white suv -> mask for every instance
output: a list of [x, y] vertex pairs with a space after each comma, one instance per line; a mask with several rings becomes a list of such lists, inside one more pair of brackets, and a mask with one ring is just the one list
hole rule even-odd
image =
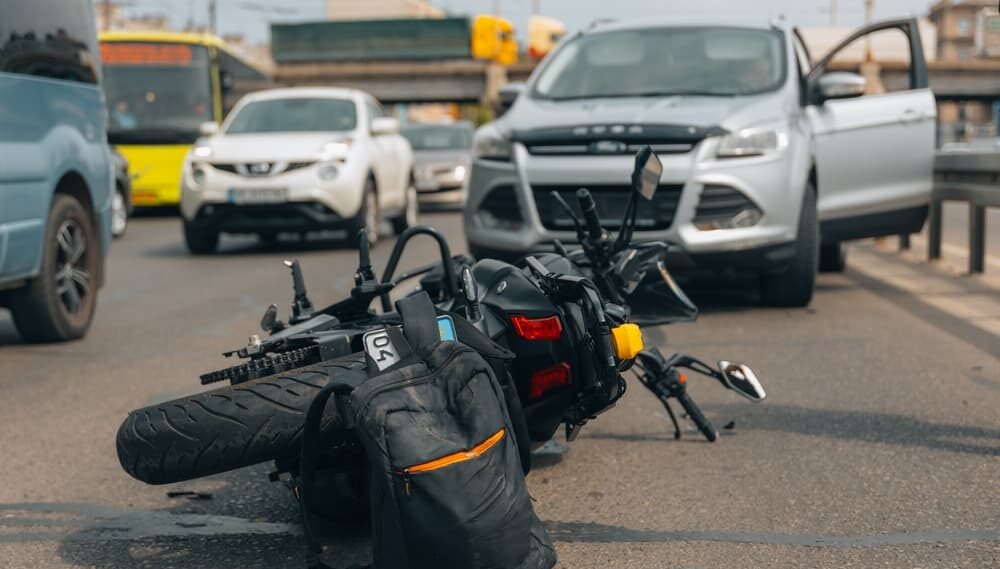
[[377, 101], [362, 90], [315, 88], [290, 88], [255, 93], [242, 98], [217, 133], [214, 123], [203, 124], [204, 138], [196, 143], [183, 164], [181, 206], [186, 244], [193, 254], [211, 253], [216, 249], [220, 233], [253, 233], [272, 240], [278, 233], [346, 229], [350, 239], [363, 227], [374, 244], [382, 218], [388, 218], [398, 233], [417, 221], [417, 196], [413, 181], [413, 154], [409, 144], [399, 133], [398, 121], [386, 116]]
[[[650, 144], [665, 166], [655, 199], [640, 205], [637, 237], [674, 243], [682, 252], [673, 260], [674, 266], [749, 271], [760, 275], [762, 300], [769, 305], [802, 306], [811, 300], [817, 266], [838, 271], [844, 266], [843, 240], [918, 231], [925, 220], [932, 179], [936, 110], [915, 20], [884, 22], [859, 31], [814, 65], [794, 30], [783, 21], [749, 23], [711, 19], [600, 25], [568, 38], [540, 65], [504, 117], [477, 130], [464, 219], [470, 252], [479, 257], [512, 257], [574, 239], [572, 222], [551, 196], [556, 191], [573, 203], [572, 192], [583, 186], [592, 192], [602, 219], [612, 228], [621, 219], [633, 156], [640, 147]], [[862, 44], [874, 32], [897, 33], [911, 55], [907, 75], [881, 92], [833, 58]]]

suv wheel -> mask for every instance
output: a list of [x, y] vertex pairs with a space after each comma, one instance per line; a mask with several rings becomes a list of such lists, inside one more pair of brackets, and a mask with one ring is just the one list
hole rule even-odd
[[836, 242], [838, 243], [824, 244], [820, 247], [819, 262], [819, 268], [820, 272], [842, 272], [846, 269], [847, 255], [847, 248], [843, 242]]
[[125, 234], [127, 228], [128, 218], [128, 203], [122, 187], [116, 185], [115, 191], [112, 197], [111, 220], [111, 228], [112, 236], [117, 239]]
[[818, 265], [819, 233], [816, 205], [816, 193], [813, 185], [810, 181], [805, 189], [796, 242], [796, 253], [785, 272], [774, 274], [765, 274], [761, 276], [761, 298], [764, 305], [776, 307], [804, 307], [810, 303], [813, 293]]
[[102, 261], [101, 249], [90, 215], [75, 197], [63, 194], [55, 194], [47, 222], [40, 273], [24, 287], [11, 293], [10, 306], [14, 322], [22, 338], [30, 342], [50, 342], [71, 340], [84, 336], [90, 325], [96, 304], [98, 277]]
[[198, 227], [184, 220], [183, 228], [186, 245], [191, 254], [198, 255], [210, 254], [216, 252], [219, 239], [219, 232], [216, 230]]
[[411, 181], [406, 191], [404, 210], [396, 217], [392, 219], [392, 225], [395, 234], [400, 234], [407, 229], [418, 224], [418, 214], [419, 204], [417, 191], [412, 181]]

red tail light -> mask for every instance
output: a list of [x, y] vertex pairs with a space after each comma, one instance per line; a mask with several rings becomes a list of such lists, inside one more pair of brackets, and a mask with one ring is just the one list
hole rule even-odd
[[553, 366], [534, 372], [531, 377], [530, 386], [530, 399], [536, 399], [540, 397], [548, 391], [559, 386], [571, 384], [571, 368], [569, 364], [565, 362], [561, 362]]
[[561, 321], [557, 315], [545, 317], [530, 317], [522, 315], [512, 315], [510, 319], [517, 335], [526, 340], [533, 341], [550, 340], [556, 340], [560, 338], [562, 331]]

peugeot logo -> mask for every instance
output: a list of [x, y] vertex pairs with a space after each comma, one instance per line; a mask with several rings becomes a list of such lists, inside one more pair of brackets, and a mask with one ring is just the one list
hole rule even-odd
[[270, 172], [271, 168], [271, 164], [267, 162], [260, 162], [256, 163], [249, 164], [249, 170], [252, 175], [256, 175], [261, 176], [266, 175]]
[[624, 154], [627, 150], [627, 146], [624, 142], [611, 140], [603, 140], [590, 143], [590, 151], [594, 154]]

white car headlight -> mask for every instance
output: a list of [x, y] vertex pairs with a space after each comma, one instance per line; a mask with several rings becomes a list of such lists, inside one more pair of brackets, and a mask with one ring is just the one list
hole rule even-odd
[[473, 149], [473, 155], [477, 158], [492, 160], [501, 160], [506, 161], [511, 159], [512, 147], [510, 140], [506, 138], [492, 125], [486, 125], [477, 131], [474, 138]]
[[463, 165], [459, 165], [454, 168], [453, 173], [454, 178], [460, 181], [464, 181], [467, 171], [466, 167]]
[[211, 157], [213, 152], [211, 146], [202, 143], [198, 143], [193, 147], [192, 152], [193, 157], [202, 159]]
[[784, 149], [788, 144], [788, 137], [786, 132], [778, 129], [760, 128], [749, 128], [722, 137], [716, 153], [717, 157], [724, 158], [759, 156], [775, 152]]
[[341, 159], [346, 158], [350, 151], [352, 143], [352, 139], [342, 139], [325, 143], [320, 150], [324, 160], [337, 159]]

